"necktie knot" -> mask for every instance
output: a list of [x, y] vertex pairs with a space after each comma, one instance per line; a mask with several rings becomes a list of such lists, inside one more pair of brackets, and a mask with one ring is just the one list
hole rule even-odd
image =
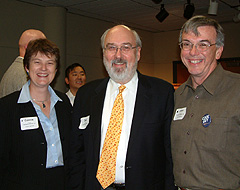
[[122, 93], [126, 87], [125, 85], [121, 85], [119, 88], [119, 93]]

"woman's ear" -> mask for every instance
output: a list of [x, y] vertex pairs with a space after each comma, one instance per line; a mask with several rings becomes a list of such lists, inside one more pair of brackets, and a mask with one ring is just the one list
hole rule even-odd
[[27, 73], [27, 75], [29, 75], [29, 71], [25, 65], [25, 70]]

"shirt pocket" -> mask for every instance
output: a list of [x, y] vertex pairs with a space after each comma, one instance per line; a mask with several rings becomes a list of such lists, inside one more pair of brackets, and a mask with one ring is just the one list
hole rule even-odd
[[227, 118], [214, 118], [209, 126], [205, 128], [206, 127], [202, 127], [200, 131], [199, 136], [195, 138], [199, 140], [200, 140], [200, 146], [204, 149], [219, 151], [224, 149], [226, 147], [227, 141], [228, 132], [229, 124], [229, 119]]

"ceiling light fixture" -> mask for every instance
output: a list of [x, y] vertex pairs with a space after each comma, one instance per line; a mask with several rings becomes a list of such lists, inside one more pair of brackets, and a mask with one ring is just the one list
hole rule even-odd
[[236, 23], [240, 22], [240, 13], [236, 14], [233, 18], [233, 21]]
[[187, 0], [187, 2], [184, 6], [184, 15], [183, 13], [184, 18], [189, 19], [191, 18], [195, 10], [194, 4], [190, 3], [190, 0]]
[[167, 18], [165, 17], [169, 16], [169, 13], [165, 10], [164, 5], [165, 4], [161, 4], [160, 12], [156, 15], [156, 18], [161, 22], [162, 22]]
[[217, 15], [218, 7], [218, 2], [215, 0], [210, 0], [210, 2], [208, 12], [209, 15]]
[[236, 16], [233, 17], [233, 21], [236, 23], [240, 22], [240, 4], [238, 7], [237, 5], [238, 13], [234, 15]]

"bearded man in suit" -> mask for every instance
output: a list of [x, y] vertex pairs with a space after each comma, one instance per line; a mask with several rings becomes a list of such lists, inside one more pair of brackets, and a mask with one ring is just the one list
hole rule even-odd
[[[160, 79], [143, 75], [137, 71], [137, 67], [140, 55], [142, 44], [139, 35], [128, 27], [123, 25], [118, 25], [109, 29], [102, 35], [101, 40], [104, 64], [110, 77], [94, 81], [87, 84], [80, 88], [75, 99], [73, 118], [73, 130], [70, 145], [70, 174], [69, 185], [71, 190], [98, 190], [102, 189], [115, 190], [119, 189], [136, 190], [171, 190], [175, 189], [173, 177], [170, 138], [170, 126], [173, 108], [173, 96], [174, 90], [172, 85], [167, 82]], [[110, 161], [112, 153], [110, 149], [107, 154], [104, 154], [106, 142], [108, 137], [117, 138], [117, 134], [108, 134], [110, 119], [114, 101], [119, 92], [118, 88], [123, 85], [125, 89], [121, 92], [124, 104], [124, 114], [120, 128], [120, 138], [116, 145], [116, 150], [117, 154], [113, 168], [107, 166], [108, 162], [105, 157]], [[103, 164], [104, 170], [109, 172], [106, 178], [101, 172], [101, 168]], [[111, 180], [107, 179], [110, 175]]]

